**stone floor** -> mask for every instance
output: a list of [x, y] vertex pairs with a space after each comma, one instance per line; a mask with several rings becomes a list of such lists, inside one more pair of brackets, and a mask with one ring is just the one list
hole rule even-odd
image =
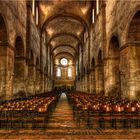
[[72, 110], [68, 103], [67, 98], [66, 100], [65, 94], [62, 94], [59, 102], [58, 103], [56, 108], [49, 121], [47, 128], [44, 130], [38, 130], [40, 129], [34, 130], [26, 130], [22, 129], [18, 130], [0, 130], [0, 140], [47, 140], [82, 140], [89, 139], [87, 140], [100, 139], [140, 139], [140, 129], [120, 129], [116, 130], [108, 129], [102, 129], [98, 128], [94, 129], [87, 129], [83, 127], [78, 128], [74, 120], [73, 122], [73, 117]]

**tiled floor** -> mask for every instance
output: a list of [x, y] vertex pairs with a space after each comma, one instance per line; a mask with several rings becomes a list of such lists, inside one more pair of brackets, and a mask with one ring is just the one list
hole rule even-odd
[[0, 140], [59, 140], [81, 140], [88, 139], [86, 140], [101, 139], [140, 139], [140, 129], [128, 129], [124, 130], [118, 129], [120, 130], [102, 129], [93, 129], [79, 128], [73, 120], [73, 116], [72, 111], [64, 94], [63, 93], [58, 104], [57, 105], [57, 106], [49, 121], [48, 126], [45, 130], [26, 130], [22, 129], [18, 130], [0, 130]]

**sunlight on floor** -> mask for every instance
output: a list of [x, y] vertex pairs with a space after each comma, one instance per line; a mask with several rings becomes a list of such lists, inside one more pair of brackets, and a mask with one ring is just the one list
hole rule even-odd
[[63, 99], [67, 99], [66, 95], [63, 91], [60, 98]]

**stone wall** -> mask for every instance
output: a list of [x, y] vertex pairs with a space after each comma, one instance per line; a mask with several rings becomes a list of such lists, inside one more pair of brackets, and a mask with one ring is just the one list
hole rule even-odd
[[[6, 52], [2, 55], [0, 56], [4, 58], [0, 60], [4, 62], [2, 67], [6, 70], [6, 72], [5, 74], [1, 73], [2, 75], [0, 76], [7, 80], [2, 82], [1, 89], [2, 92], [0, 93], [3, 100], [4, 99], [8, 99], [12, 98], [13, 94], [13, 88], [14, 72], [14, 63], [15, 49], [16, 39], [19, 35], [22, 39], [22, 40], [25, 52], [26, 50], [26, 3], [23, 1], [1, 1], [0, 4], [0, 14], [3, 18], [5, 23], [7, 35], [7, 42], [3, 42], [2, 44], [2, 38], [0, 39], [1, 41], [1, 46], [5, 47], [4, 51]], [[1, 34], [3, 34], [2, 31]], [[26, 70], [26, 67], [25, 68]]]
[[[3, 25], [1, 25], [2, 27], [0, 30], [0, 51], [3, 53], [0, 53], [0, 59], [1, 57], [0, 64], [1, 68], [0, 73], [1, 80], [0, 85], [0, 99], [8, 99], [31, 95], [36, 93], [36, 87], [40, 86], [39, 87], [39, 89], [38, 93], [41, 92], [46, 91], [48, 88], [44, 86], [48, 86], [46, 77], [47, 76], [45, 72], [44, 67], [46, 67], [46, 47], [40, 43], [41, 42], [40, 37], [40, 32], [39, 28], [40, 27], [35, 24], [35, 20], [31, 12], [31, 8], [29, 5], [27, 9], [27, 1], [23, 0], [19, 0], [21, 1], [1, 1], [0, 4], [0, 15], [4, 21], [5, 26], [7, 35], [6, 38], [8, 38], [3, 40]], [[39, 60], [39, 70], [37, 75], [37, 68], [36, 63], [37, 57]], [[21, 38], [21, 45], [17, 46], [17, 42], [16, 43], [17, 38]], [[22, 51], [23, 55], [19, 55], [16, 56], [16, 51], [18, 55], [19, 53], [22, 47]], [[42, 66], [41, 68], [40, 57], [45, 61], [42, 61]], [[41, 51], [40, 46], [42, 45], [42, 57], [41, 55]], [[33, 54], [33, 58], [31, 58], [31, 50]], [[22, 72], [22, 77], [18, 78], [21, 74]], [[19, 49], [18, 52], [16, 47], [16, 45]], [[38, 83], [40, 85], [35, 85]]]
[[[128, 38], [128, 33], [132, 19], [138, 10], [140, 10], [140, 1], [135, 0], [131, 1], [124, 1], [108, 0], [103, 2], [105, 3], [101, 6], [99, 14], [96, 16], [95, 23], [91, 26], [90, 33], [90, 62], [86, 62], [86, 64], [89, 63], [91, 67], [92, 59], [95, 59], [95, 70], [98, 65], [98, 55], [100, 50], [102, 51], [103, 67], [104, 75], [103, 73], [104, 79], [103, 78], [104, 86], [104, 91], [106, 95], [111, 95], [115, 96], [119, 94], [123, 97], [127, 97], [133, 99], [139, 98], [140, 97], [139, 92], [140, 90], [137, 85], [139, 85], [139, 71], [138, 73], [139, 68], [138, 64], [140, 61], [136, 52], [139, 52], [139, 48], [138, 50], [139, 45], [134, 42], [130, 45]], [[109, 48], [111, 39], [113, 36], [117, 38], [119, 45], [119, 58], [118, 58], [119, 64], [111, 58], [109, 58]], [[114, 76], [117, 76], [113, 73], [115, 72], [114, 70], [117, 66], [117, 70], [116, 73], [119, 73], [120, 79], [120, 83], [116, 83], [112, 81]], [[99, 72], [97, 69], [96, 74], [97, 75], [93, 78], [92, 69], [90, 75], [91, 79], [95, 79], [96, 84], [101, 82], [96, 77]], [[91, 86], [92, 91], [90, 91], [90, 92], [94, 91], [93, 87], [95, 87], [95, 85], [91, 82], [90, 88]], [[82, 82], [81, 84], [83, 85], [87, 84]], [[95, 91], [99, 89], [95, 88]], [[111, 84], [108, 83], [111, 82]], [[137, 50], [136, 48], [137, 45]], [[112, 65], [113, 67], [110, 66]]]

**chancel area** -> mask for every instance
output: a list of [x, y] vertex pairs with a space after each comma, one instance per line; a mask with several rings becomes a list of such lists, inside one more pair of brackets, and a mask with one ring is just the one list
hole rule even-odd
[[1, 0], [0, 3], [0, 139], [5, 140], [18, 140], [22, 139], [33, 140], [45, 139], [50, 140], [67, 139], [71, 140], [98, 139], [140, 139], [140, 0]]

